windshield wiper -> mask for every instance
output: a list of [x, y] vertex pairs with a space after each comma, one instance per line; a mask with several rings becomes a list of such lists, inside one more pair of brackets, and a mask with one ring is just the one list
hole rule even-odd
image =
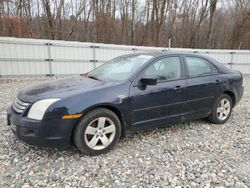
[[88, 75], [87, 77], [95, 80], [101, 80], [96, 77], [92, 75]]

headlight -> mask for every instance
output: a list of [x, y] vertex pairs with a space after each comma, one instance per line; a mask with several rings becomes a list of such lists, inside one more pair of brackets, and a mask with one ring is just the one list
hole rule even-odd
[[44, 99], [39, 101], [38, 101], [32, 105], [28, 113], [27, 117], [31, 119], [40, 120], [42, 120], [45, 113], [49, 106], [60, 99]]

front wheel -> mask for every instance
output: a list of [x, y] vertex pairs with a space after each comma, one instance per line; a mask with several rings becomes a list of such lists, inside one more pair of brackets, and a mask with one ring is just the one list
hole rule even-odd
[[89, 155], [97, 155], [105, 153], [112, 149], [115, 146], [119, 139], [121, 134], [121, 124], [119, 119], [116, 114], [109, 110], [104, 108], [100, 108], [91, 111], [86, 114], [81, 120], [74, 131], [74, 142], [78, 149], [83, 153]]
[[212, 108], [211, 114], [208, 116], [208, 120], [213, 123], [218, 124], [222, 124], [226, 122], [229, 118], [231, 114], [232, 108], [232, 101], [231, 97], [226, 94], [223, 94], [219, 96], [215, 102]]

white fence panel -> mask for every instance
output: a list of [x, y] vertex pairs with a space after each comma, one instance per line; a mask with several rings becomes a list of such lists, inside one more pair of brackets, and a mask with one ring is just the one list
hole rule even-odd
[[46, 66], [47, 62], [43, 61], [46, 59], [48, 53], [47, 48], [44, 44], [44, 43], [38, 40], [37, 41], [25, 40], [19, 39], [21, 40], [5, 39], [4, 37], [4, 40], [0, 38], [0, 75], [20, 75], [25, 74], [29, 75], [34, 74], [46, 74], [48, 71], [48, 66]]
[[[26, 39], [21, 39], [6, 37], [0, 37], [0, 76], [17, 75], [52, 75], [77, 74], [87, 72], [94, 68], [111, 59], [121, 55], [135, 53], [135, 52], [168, 51], [169, 48], [120, 45], [80, 42], [75, 42], [52, 40]], [[201, 49], [171, 48], [170, 51], [178, 51], [195, 53], [207, 55], [219, 61], [229, 68], [239, 70], [245, 74], [250, 74], [250, 50], [223, 50]]]
[[65, 42], [59, 41], [61, 42], [54, 42], [52, 46], [51, 44], [50, 50], [51, 48], [51, 58], [53, 61], [51, 62], [52, 66], [52, 73], [55, 74], [78, 74], [82, 72], [87, 72], [94, 68], [92, 61], [91, 63], [92, 55], [92, 50], [89, 45], [83, 43], [83, 44], [79, 43]]

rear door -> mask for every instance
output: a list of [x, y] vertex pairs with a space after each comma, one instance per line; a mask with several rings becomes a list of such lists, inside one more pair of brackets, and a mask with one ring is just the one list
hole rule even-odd
[[185, 109], [186, 113], [185, 118], [189, 119], [197, 117], [207, 116], [209, 114], [213, 102], [215, 97], [217, 96], [220, 85], [220, 80], [218, 74], [218, 70], [212, 63], [205, 59], [199, 57], [191, 56], [185, 56], [186, 63], [187, 83], [187, 100]]

